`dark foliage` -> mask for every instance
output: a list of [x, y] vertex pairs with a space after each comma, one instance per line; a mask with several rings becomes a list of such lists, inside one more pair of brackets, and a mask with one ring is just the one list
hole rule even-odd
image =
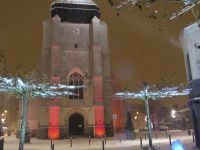
[[134, 139], [134, 127], [132, 121], [131, 114], [129, 110], [127, 113], [127, 118], [125, 126], [125, 130], [126, 138], [127, 140], [131, 140]]

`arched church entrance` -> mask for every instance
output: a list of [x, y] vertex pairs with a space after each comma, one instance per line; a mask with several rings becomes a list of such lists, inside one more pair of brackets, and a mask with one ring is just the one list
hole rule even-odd
[[69, 119], [69, 135], [84, 135], [84, 117], [81, 115], [77, 113], [76, 113], [72, 115], [71, 115]]

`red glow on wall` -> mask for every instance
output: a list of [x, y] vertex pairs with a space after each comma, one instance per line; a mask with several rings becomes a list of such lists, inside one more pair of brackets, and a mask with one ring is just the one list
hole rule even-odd
[[93, 81], [94, 79], [94, 96], [95, 102], [103, 102], [103, 77], [101, 76], [96, 76], [98, 77], [94, 77]]
[[59, 129], [60, 128], [52, 127], [48, 129], [48, 139], [54, 140], [59, 139], [60, 136]]
[[59, 139], [60, 135], [59, 126], [59, 121], [60, 107], [54, 106], [56, 107], [49, 107], [49, 125], [48, 134], [48, 138], [53, 140], [58, 139]]
[[113, 100], [112, 103], [112, 114], [116, 116], [115, 120], [113, 117], [113, 125], [115, 129], [115, 132], [118, 133], [122, 133], [124, 128], [124, 118], [125, 116], [124, 111], [124, 107], [123, 107], [124, 105], [122, 101], [118, 100]]
[[95, 137], [103, 137], [105, 135], [105, 131], [104, 118], [104, 106], [96, 106], [95, 109], [95, 129], [94, 134], [95, 132]]

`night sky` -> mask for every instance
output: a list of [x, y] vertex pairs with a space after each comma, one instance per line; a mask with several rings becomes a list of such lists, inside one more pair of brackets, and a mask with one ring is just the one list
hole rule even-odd
[[[108, 4], [107, 0], [97, 0], [97, 1], [102, 13], [101, 19], [105, 21], [108, 25], [109, 35], [109, 45], [111, 53], [111, 65], [113, 74], [122, 86], [130, 89], [134, 89], [139, 87], [144, 80], [150, 83], [160, 83], [164, 81], [160, 78], [163, 78], [166, 85], [173, 83], [175, 85], [181, 83], [186, 83], [185, 69], [182, 50], [178, 38], [179, 34], [183, 27], [189, 25], [193, 20], [191, 13], [189, 13], [179, 18], [172, 22], [168, 23], [160, 17], [167, 12], [172, 12], [176, 10], [176, 8], [180, 8], [180, 5], [172, 3], [168, 4], [163, 2], [155, 5], [150, 9], [158, 8], [159, 15], [157, 20], [148, 18], [150, 14], [154, 11], [145, 9], [141, 11], [136, 6], [128, 10], [122, 10], [119, 17], [117, 17], [115, 9]], [[24, 70], [34, 69], [39, 64], [40, 58], [40, 51], [42, 44], [42, 21], [49, 17], [50, 0], [16, 0], [12, 1], [1, 1], [0, 8], [1, 19], [0, 24], [0, 49], [3, 50], [6, 56], [9, 72], [16, 73], [16, 68], [17, 64], [21, 64]], [[178, 103], [183, 103], [187, 98], [176, 98]], [[167, 104], [173, 100], [169, 100]]]

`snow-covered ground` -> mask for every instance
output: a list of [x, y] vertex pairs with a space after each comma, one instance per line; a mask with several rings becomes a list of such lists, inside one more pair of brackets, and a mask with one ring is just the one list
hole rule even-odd
[[[88, 138], [74, 138], [72, 147], [70, 147], [70, 139], [58, 140], [52, 142], [55, 144], [55, 150], [102, 150], [102, 143], [103, 139], [91, 139], [91, 143], [89, 147], [89, 145]], [[107, 141], [105, 146], [105, 150], [141, 150], [139, 137], [143, 137], [144, 138], [144, 133], [138, 133], [137, 136], [138, 137], [135, 141], [131, 140], [127, 141], [128, 140], [122, 140], [120, 143], [120, 139], [116, 140], [113, 138], [107, 138]], [[171, 132], [172, 141], [177, 140], [175, 139], [180, 139], [183, 144], [184, 144], [185, 150], [197, 150], [195, 147], [195, 143], [193, 143], [192, 136], [187, 135], [187, 131], [181, 131], [177, 132]], [[30, 144], [25, 144], [25, 150], [51, 150], [50, 145], [50, 141], [48, 140], [39, 140], [35, 138], [32, 138]], [[158, 139], [156, 139], [156, 133], [153, 134], [153, 143], [158, 149], [163, 150], [171, 150], [171, 148], [169, 144], [169, 139], [164, 132], [159, 132], [158, 135]], [[5, 143], [4, 150], [17, 150], [18, 148], [18, 144], [19, 140], [18, 138], [17, 140], [15, 136], [5, 137]], [[148, 145], [148, 138], [147, 140], [143, 139], [143, 146]]]

